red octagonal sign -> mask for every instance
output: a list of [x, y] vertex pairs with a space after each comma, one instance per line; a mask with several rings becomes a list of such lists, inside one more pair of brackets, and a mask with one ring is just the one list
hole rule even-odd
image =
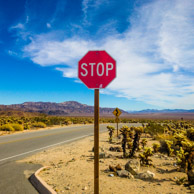
[[79, 61], [78, 66], [78, 76], [81, 81], [89, 88], [98, 89], [107, 87], [107, 86], [116, 76], [116, 61], [105, 51], [90, 51]]

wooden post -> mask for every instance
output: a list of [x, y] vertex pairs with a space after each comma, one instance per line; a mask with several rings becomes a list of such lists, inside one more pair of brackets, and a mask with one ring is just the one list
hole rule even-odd
[[95, 89], [95, 93], [94, 96], [95, 94], [94, 105], [95, 109], [94, 110], [94, 194], [99, 194], [99, 89]]
[[117, 139], [118, 137], [118, 120], [117, 122]]

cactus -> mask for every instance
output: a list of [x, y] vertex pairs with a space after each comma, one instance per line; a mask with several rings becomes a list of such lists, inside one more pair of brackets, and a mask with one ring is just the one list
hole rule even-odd
[[122, 128], [120, 130], [121, 133], [123, 137], [122, 142], [123, 156], [124, 157], [126, 157], [126, 146], [128, 141], [129, 143], [130, 136], [129, 138], [130, 128], [127, 126], [126, 125], [122, 126]]
[[188, 165], [186, 158], [187, 158], [188, 154], [188, 152], [185, 152], [183, 148], [181, 146], [179, 151], [177, 151], [177, 163], [180, 167], [180, 170], [182, 168], [183, 170], [184, 168], [185, 172]]
[[141, 142], [143, 148], [144, 150], [144, 146], [145, 147], [147, 143], [147, 139], [143, 138]]
[[149, 158], [149, 157], [153, 155], [153, 152], [151, 148], [150, 147], [146, 147], [144, 151], [144, 152], [139, 154], [140, 162], [142, 165], [152, 165], [149, 163], [153, 161]]
[[135, 130], [135, 134], [133, 142], [133, 147], [130, 154], [130, 157], [133, 157], [135, 153], [136, 149], [140, 148], [139, 147], [139, 143], [141, 134], [143, 131], [143, 127], [135, 127], [134, 130]]
[[171, 147], [173, 143], [172, 141], [166, 140], [165, 141], [165, 142], [167, 146], [167, 150], [168, 156], [172, 156], [173, 154], [174, 149], [171, 148]]
[[173, 136], [175, 140], [175, 146], [177, 146], [177, 144], [180, 148], [182, 145], [182, 143], [186, 138], [183, 133], [175, 133], [177, 134], [173, 134], [175, 135]]
[[152, 144], [154, 152], [155, 153], [157, 153], [159, 151], [160, 145], [159, 143], [154, 143]]
[[109, 142], [112, 143], [112, 137], [115, 130], [115, 127], [110, 125], [108, 125], [107, 128], [109, 132]]

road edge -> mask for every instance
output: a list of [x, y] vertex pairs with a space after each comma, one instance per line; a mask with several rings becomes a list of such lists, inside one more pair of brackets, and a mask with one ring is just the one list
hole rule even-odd
[[41, 194], [57, 194], [43, 179], [39, 176], [37, 175], [43, 170], [49, 168], [48, 166], [46, 167], [42, 167], [39, 169], [34, 173], [30, 176], [29, 180], [36, 190]]

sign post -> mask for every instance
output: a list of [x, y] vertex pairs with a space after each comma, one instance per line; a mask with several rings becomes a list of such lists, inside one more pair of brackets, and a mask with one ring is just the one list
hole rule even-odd
[[91, 89], [95, 89], [94, 94], [94, 194], [99, 194], [99, 89], [106, 88], [109, 83], [116, 77], [116, 61], [105, 51], [90, 51], [79, 61], [78, 66], [78, 76], [81, 81], [89, 88]]
[[95, 93], [94, 106], [95, 107], [94, 110], [94, 193], [97, 194], [99, 193], [99, 89], [95, 89]]
[[119, 110], [121, 109], [116, 108], [113, 112], [114, 115], [116, 116], [115, 121], [117, 124], [117, 138], [118, 136], [118, 130], [119, 116], [123, 113]]

